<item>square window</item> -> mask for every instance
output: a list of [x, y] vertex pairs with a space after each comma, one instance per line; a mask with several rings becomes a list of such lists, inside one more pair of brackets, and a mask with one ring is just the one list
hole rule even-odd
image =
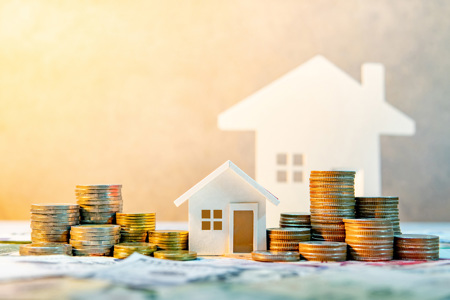
[[211, 218], [211, 211], [209, 210], [202, 210], [202, 219], [207, 219]]
[[222, 210], [214, 210], [213, 215], [215, 220], [216, 219], [222, 219]]
[[277, 182], [287, 182], [287, 172], [285, 171], [277, 171]]
[[211, 230], [211, 222], [209, 221], [202, 221], [202, 230]]
[[303, 164], [303, 155], [301, 154], [294, 154], [293, 157], [293, 165], [300, 166], [304, 165]]
[[222, 222], [220, 221], [214, 221], [214, 230], [222, 230]]
[[277, 154], [277, 164], [280, 165], [287, 165], [287, 154], [283, 153], [284, 154]]
[[296, 182], [303, 182], [303, 172], [301, 171], [294, 171], [293, 174], [293, 181]]

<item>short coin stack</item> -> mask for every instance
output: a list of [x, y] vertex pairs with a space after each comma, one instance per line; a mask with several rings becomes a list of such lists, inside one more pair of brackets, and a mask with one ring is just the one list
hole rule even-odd
[[79, 206], [76, 204], [33, 204], [31, 208], [31, 229], [32, 227], [31, 239], [33, 243], [48, 243], [52, 242], [59, 243], [68, 243], [69, 239], [70, 226], [79, 224]]
[[355, 214], [355, 207], [354, 184], [355, 172], [351, 171], [312, 171], [310, 178], [310, 199], [311, 203], [310, 207], [311, 215], [312, 239], [314, 240], [343, 242], [345, 239], [345, 228], [342, 218], [354, 218]]
[[145, 242], [147, 238], [148, 231], [155, 231], [155, 213], [116, 213], [116, 223], [121, 226], [121, 242]]
[[299, 250], [301, 258], [310, 261], [345, 261], [347, 258], [347, 244], [342, 242], [313, 241], [308, 242], [303, 242], [299, 243]]
[[21, 245], [19, 251], [20, 255], [24, 256], [25, 255], [67, 255], [72, 256], [72, 249], [71, 245], [67, 244], [57, 243], [40, 243], [38, 244], [29, 244]]
[[122, 211], [122, 204], [121, 185], [77, 185], [75, 191], [77, 202], [80, 206], [81, 218], [81, 224], [115, 224], [115, 214]]
[[73, 254], [77, 256], [110, 256], [114, 245], [118, 243], [120, 239], [120, 225], [80, 225], [78, 226], [72, 226], [70, 234], [70, 243], [73, 248]]
[[285, 262], [296, 261], [300, 260], [300, 255], [298, 251], [254, 251], [250, 254], [252, 255], [252, 259], [256, 261], [269, 262]]
[[395, 258], [403, 260], [435, 260], [439, 259], [439, 237], [434, 235], [408, 234], [404, 234], [400, 235], [395, 235], [394, 240]]
[[310, 241], [311, 237], [310, 229], [306, 228], [268, 228], [267, 231], [267, 235], [268, 247], [270, 251], [299, 251], [299, 242], [306, 241]]
[[350, 259], [362, 261], [383, 261], [392, 260], [393, 256], [393, 248], [394, 236], [392, 226], [389, 220], [381, 219], [344, 219], [346, 234], [346, 238], [345, 240], [348, 245], [348, 255]]
[[356, 197], [356, 218], [382, 218], [390, 220], [393, 226], [394, 234], [401, 234], [400, 226], [399, 213], [399, 197]]
[[171, 260], [182, 261], [195, 260], [197, 257], [197, 253], [192, 251], [182, 250], [166, 250], [162, 251], [163, 250], [154, 252], [154, 256], [155, 258]]
[[145, 255], [150, 256], [157, 250], [157, 246], [149, 243], [131, 242], [129, 243], [121, 243], [114, 245], [114, 257], [116, 258], [123, 259], [129, 256], [135, 252]]
[[293, 227], [296, 228], [311, 228], [310, 214], [309, 213], [297, 212], [290, 212], [288, 213], [281, 213], [280, 218], [280, 227], [283, 228]]
[[166, 230], [159, 230], [155, 231], [148, 231], [149, 237], [149, 242], [158, 246], [158, 249], [169, 250], [188, 250], [188, 231]]

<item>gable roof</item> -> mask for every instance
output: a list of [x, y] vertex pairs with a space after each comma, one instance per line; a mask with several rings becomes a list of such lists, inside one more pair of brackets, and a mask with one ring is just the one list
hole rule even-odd
[[232, 171], [240, 177], [244, 182], [248, 183], [249, 187], [254, 189], [268, 200], [275, 205], [278, 205], [280, 202], [277, 197], [276, 197], [264, 188], [239, 168], [232, 162], [229, 160], [218, 168], [186, 192], [177, 199], [174, 202], [177, 207], [184, 203], [187, 200], [215, 179], [228, 170]]

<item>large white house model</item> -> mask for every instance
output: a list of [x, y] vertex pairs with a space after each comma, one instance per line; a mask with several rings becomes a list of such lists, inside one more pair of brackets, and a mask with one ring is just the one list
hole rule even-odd
[[279, 205], [279, 200], [229, 160], [173, 202], [179, 206], [189, 199], [189, 250], [195, 251], [200, 255], [221, 255], [229, 253], [248, 253], [254, 250], [266, 250], [266, 202], [270, 201], [273, 205]]
[[309, 210], [309, 175], [311, 170], [353, 170], [357, 172], [355, 183], [357, 195], [381, 195], [380, 135], [413, 135], [415, 131], [415, 124], [413, 120], [386, 102], [384, 86], [384, 68], [381, 64], [367, 63], [362, 66], [362, 82], [359, 83], [322, 56], [316, 56], [307, 62], [238, 103], [219, 115], [218, 125], [221, 130], [238, 130], [255, 131], [256, 139], [256, 180], [269, 189], [279, 197], [281, 204], [267, 212], [267, 222], [269, 226], [277, 226], [280, 212]]

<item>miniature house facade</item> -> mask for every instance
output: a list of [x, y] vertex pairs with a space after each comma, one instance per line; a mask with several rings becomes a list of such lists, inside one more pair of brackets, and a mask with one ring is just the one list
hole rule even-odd
[[279, 197], [281, 204], [268, 212], [268, 226], [277, 226], [280, 212], [295, 211], [309, 211], [309, 175], [311, 170], [356, 170], [355, 187], [357, 195], [381, 195], [381, 174], [380, 135], [413, 135], [415, 131], [415, 124], [413, 120], [386, 102], [384, 88], [384, 69], [382, 65], [371, 63], [362, 65], [362, 83], [356, 81], [322, 56], [317, 56], [273, 82], [219, 115], [218, 125], [221, 130], [237, 130], [254, 131], [256, 136], [255, 151], [256, 167], [255, 174], [256, 180], [269, 189]]
[[248, 253], [254, 250], [266, 250], [266, 202], [278, 206], [279, 200], [229, 160], [173, 202], [178, 206], [189, 200], [189, 249], [196, 252], [200, 255], [221, 255], [231, 253]]

